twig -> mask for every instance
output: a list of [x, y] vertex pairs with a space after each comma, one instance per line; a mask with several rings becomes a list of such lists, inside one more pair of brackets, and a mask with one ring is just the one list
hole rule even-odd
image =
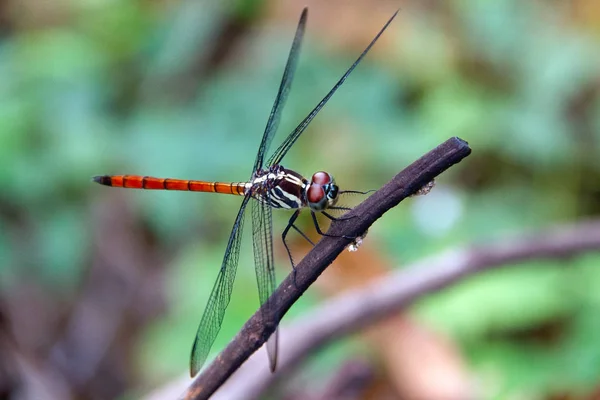
[[419, 261], [362, 288], [336, 297], [283, 329], [281, 334], [279, 366], [276, 374], [270, 374], [264, 355], [252, 357], [215, 395], [214, 399], [257, 399], [279, 379], [291, 371], [296, 365], [322, 346], [398, 312], [423, 296], [448, 286], [476, 273], [532, 259], [556, 259], [571, 257], [586, 251], [600, 250], [600, 219], [569, 226], [562, 226], [536, 233], [496, 241], [490, 245], [473, 246], [444, 252], [436, 256]]
[[[293, 304], [308, 288], [324, 270], [351, 241], [343, 237], [356, 237], [361, 235], [379, 218], [387, 211], [428, 183], [444, 171], [470, 154], [471, 150], [466, 142], [458, 138], [451, 138], [423, 156], [406, 168], [370, 197], [347, 214], [344, 218], [333, 223], [328, 233], [333, 236], [323, 237], [297, 266], [295, 278], [291, 274], [287, 276], [268, 301], [273, 303], [269, 307], [281, 318]], [[275, 330], [275, 326], [263, 323], [262, 307], [249, 319], [232, 341], [203, 372], [194, 379], [184, 395], [184, 399], [207, 399], [242, 365], [244, 361], [262, 345]]]

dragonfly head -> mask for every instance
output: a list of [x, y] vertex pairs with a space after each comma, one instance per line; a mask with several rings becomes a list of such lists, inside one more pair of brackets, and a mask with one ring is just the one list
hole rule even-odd
[[337, 201], [339, 189], [335, 182], [333, 176], [328, 173], [323, 171], [319, 171], [314, 174], [313, 175], [306, 194], [308, 204], [311, 210], [319, 212], [324, 210], [334, 205]]

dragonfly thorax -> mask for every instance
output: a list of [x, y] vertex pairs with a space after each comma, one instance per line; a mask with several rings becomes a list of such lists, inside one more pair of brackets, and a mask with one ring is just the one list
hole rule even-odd
[[285, 168], [279, 165], [273, 165], [269, 169], [256, 171], [251, 181], [247, 184], [247, 188], [251, 193], [252, 197], [274, 208], [295, 209], [301, 208], [306, 206], [306, 198], [305, 193], [309, 182], [303, 177], [294, 171]]

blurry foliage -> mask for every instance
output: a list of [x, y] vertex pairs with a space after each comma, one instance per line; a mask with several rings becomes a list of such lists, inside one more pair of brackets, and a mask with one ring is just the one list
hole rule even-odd
[[[53, 293], [60, 305], [74, 299], [94, 256], [94, 206], [111, 196], [126, 197], [148, 238], [147, 244], [167, 256], [165, 291], [167, 310], [149, 326], [137, 350], [135, 368], [142, 381], [156, 383], [183, 370], [193, 335], [215, 278], [239, 200], [217, 196], [153, 192], [121, 192], [92, 185], [88, 179], [95, 174], [125, 173], [214, 180], [246, 180], [271, 106], [290, 45], [296, 17], [283, 21], [266, 18], [271, 1], [238, 1], [230, 8], [215, 2], [121, 1], [64, 2], [52, 12], [29, 0], [26, 14], [15, 4], [0, 48], [0, 286], [7, 297], [27, 282]], [[361, 190], [379, 187], [405, 165], [450, 136], [458, 135], [472, 144], [472, 157], [442, 176], [430, 196], [407, 201], [376, 224], [366, 240], [378, 242], [402, 263], [452, 246], [495, 239], [502, 233], [523, 231], [600, 214], [600, 178], [600, 69], [600, 10], [581, 16], [578, 11], [595, 0], [569, 2], [475, 1], [431, 2], [430, 7], [404, 2], [398, 19], [291, 151], [284, 164], [307, 175], [320, 168], [333, 172], [341, 186]], [[587, 391], [600, 377], [600, 347], [597, 340], [600, 310], [598, 256], [588, 256], [566, 262], [536, 262], [484, 275], [425, 300], [415, 308], [418, 314], [462, 342], [481, 376], [500, 396], [520, 393], [534, 399], [555, 391]], [[316, 104], [372, 37], [355, 46], [332, 47], [310, 19], [299, 67], [275, 146]], [[258, 305], [249, 235], [246, 235], [233, 298], [214, 352], [224, 346]], [[315, 300], [310, 291], [290, 313], [305, 311]], [[559, 331], [540, 340], [535, 330]], [[277, 215], [275, 232], [279, 232], [287, 217]], [[289, 5], [288, 15], [298, 15], [301, 7]], [[314, 5], [311, 15], [322, 12]]]

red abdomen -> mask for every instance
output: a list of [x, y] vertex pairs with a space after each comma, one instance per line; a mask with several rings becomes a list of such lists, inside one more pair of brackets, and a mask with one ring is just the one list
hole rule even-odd
[[118, 187], [139, 189], [162, 190], [173, 190], [203, 192], [211, 192], [238, 195], [244, 195], [246, 186], [245, 182], [233, 183], [213, 182], [205, 181], [164, 178], [158, 178], [145, 176], [127, 175], [103, 175], [103, 176], [94, 176], [93, 181], [100, 184], [113, 187]]

